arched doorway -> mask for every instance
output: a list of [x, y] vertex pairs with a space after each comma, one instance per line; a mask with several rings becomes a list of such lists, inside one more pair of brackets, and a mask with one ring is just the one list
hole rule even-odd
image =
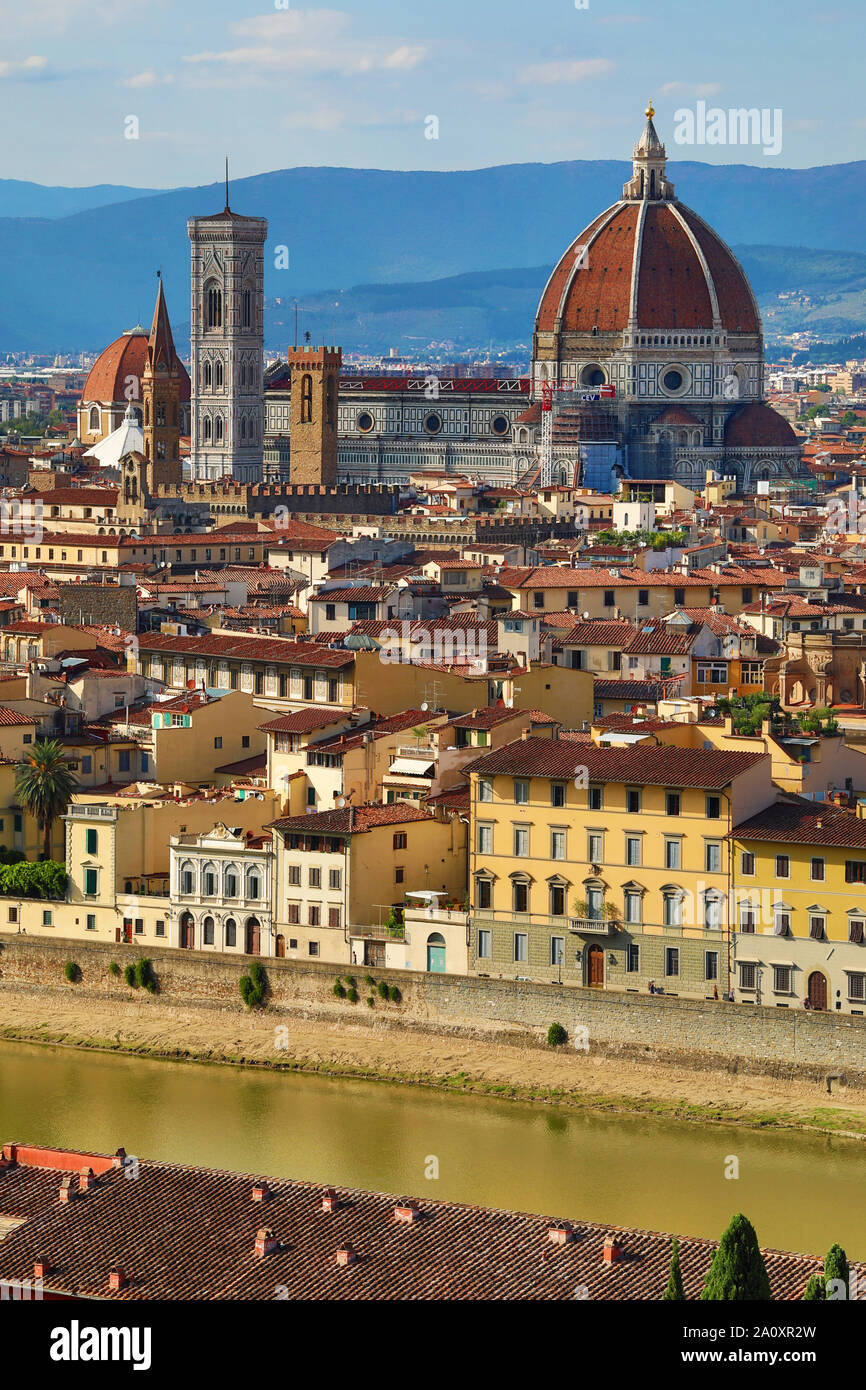
[[245, 945], [245, 950], [246, 954], [256, 955], [260, 954], [260, 924], [257, 918], [252, 917], [246, 922]]
[[825, 1011], [827, 1007], [827, 981], [825, 975], [819, 971], [815, 971], [810, 974], [808, 981], [808, 998], [810, 1008], [814, 1010]]
[[444, 936], [437, 932], [429, 934], [427, 941], [427, 972], [432, 973], [446, 973], [446, 949]]
[[286, 951], [285, 942], [285, 937], [281, 934], [276, 935], [275, 952], [277, 958], [285, 958]]
[[180, 944], [183, 949], [193, 949], [195, 942], [195, 926], [194, 919], [191, 913], [186, 912], [181, 916], [180, 923]]
[[604, 952], [602, 947], [596, 943], [589, 947], [587, 969], [587, 983], [589, 987], [604, 988]]

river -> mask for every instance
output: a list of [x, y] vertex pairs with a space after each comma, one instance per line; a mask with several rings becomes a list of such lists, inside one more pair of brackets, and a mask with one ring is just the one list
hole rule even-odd
[[[861, 1198], [866, 1165], [865, 1143], [824, 1136], [591, 1113], [388, 1084], [143, 1059], [0, 1042], [0, 1141], [14, 1140], [110, 1152], [121, 1146], [135, 1156], [450, 1200], [692, 1235], [718, 1237], [734, 1210], [742, 1210], [753, 1220], [763, 1246], [821, 1254], [838, 1239], [851, 1257], [866, 1258], [866, 1207]], [[734, 1158], [739, 1164], [739, 1178], [725, 1178]]]

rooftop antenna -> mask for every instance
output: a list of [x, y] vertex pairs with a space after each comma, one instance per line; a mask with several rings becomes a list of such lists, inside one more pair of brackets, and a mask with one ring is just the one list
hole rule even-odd
[[229, 163], [228, 156], [226, 156], [225, 161], [225, 211], [226, 213], [230, 212], [229, 199]]

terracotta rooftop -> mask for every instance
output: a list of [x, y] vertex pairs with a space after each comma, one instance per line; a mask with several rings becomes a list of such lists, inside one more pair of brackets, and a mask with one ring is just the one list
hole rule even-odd
[[720, 789], [770, 755], [765, 754], [633, 745], [626, 748], [603, 748], [546, 738], [529, 738], [515, 741], [472, 762], [468, 770], [485, 776], [503, 774], [519, 777], [572, 778], [585, 766], [590, 781], [626, 782], [630, 785], [652, 785]]
[[656, 679], [617, 679], [595, 678], [594, 683], [594, 695], [597, 700], [610, 699], [643, 700], [655, 701], [676, 693], [684, 677], [681, 673]]
[[[0, 1171], [0, 1211], [24, 1219], [5, 1234], [0, 1249], [0, 1277], [10, 1282], [32, 1280], [36, 1259], [46, 1261], [45, 1290], [67, 1296], [129, 1302], [145, 1300], [273, 1301], [275, 1287], [284, 1286], [289, 1299], [319, 1301], [514, 1300], [571, 1302], [582, 1285], [591, 1301], [660, 1300], [668, 1281], [672, 1237], [666, 1234], [432, 1200], [416, 1199], [176, 1164], [139, 1161], [136, 1181], [128, 1181], [121, 1149], [116, 1158], [5, 1143]], [[810, 1275], [821, 1273], [822, 1261], [812, 1256], [763, 1251], [774, 1300], [800, 1300]], [[697, 1238], [680, 1238], [679, 1249], [686, 1298], [698, 1299], [717, 1243]], [[604, 1245], [609, 1236], [622, 1253], [613, 1263], [604, 1260]], [[79, 1175], [86, 1166], [95, 1175], [89, 1189], [80, 1191]], [[127, 1276], [117, 1289], [109, 1286], [109, 1273], [119, 1267]], [[59, 1194], [62, 1182], [69, 1181], [69, 1202], [61, 1206]], [[178, 1243], [178, 1213], [183, 1213], [183, 1241]], [[339, 1250], [352, 1250], [345, 1263], [338, 1260]], [[861, 1287], [863, 1266], [852, 1265]]]
[[752, 840], [773, 841], [777, 840], [795, 844], [848, 847], [866, 850], [866, 820], [858, 818], [855, 814], [830, 804], [786, 796], [772, 806], [734, 827], [730, 833], [732, 837]]
[[349, 711], [332, 710], [321, 708], [304, 708], [274, 719], [260, 726], [260, 730], [272, 733], [309, 733], [349, 719]]
[[432, 819], [426, 811], [406, 803], [399, 803], [353, 807], [279, 819], [270, 823], [269, 827], [288, 833], [299, 833], [310, 835], [342, 836], [368, 832], [381, 826]]
[[354, 652], [338, 651], [310, 642], [298, 642], [282, 639], [221, 633], [204, 636], [181, 636], [158, 633], [146, 633], [139, 637], [139, 650], [143, 652], [175, 652], [192, 656], [212, 656], [216, 658], [274, 662], [303, 667], [341, 667], [353, 665]]

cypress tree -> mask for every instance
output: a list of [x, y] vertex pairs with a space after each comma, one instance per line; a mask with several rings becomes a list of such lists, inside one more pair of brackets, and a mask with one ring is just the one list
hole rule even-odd
[[803, 1297], [803, 1301], [824, 1301], [826, 1298], [826, 1292], [823, 1278], [816, 1275], [812, 1275], [807, 1284]]
[[686, 1301], [685, 1296], [680, 1266], [678, 1242], [674, 1237], [672, 1248], [672, 1254], [668, 1284], [662, 1301]]
[[[845, 1293], [841, 1296], [847, 1299], [849, 1290], [849, 1267], [845, 1251], [838, 1243], [833, 1243], [825, 1259], [824, 1271], [825, 1299], [827, 1296], [826, 1289], [832, 1279], [843, 1282]], [[839, 1297], [838, 1291], [834, 1290], [835, 1296]]]
[[701, 1297], [701, 1301], [772, 1301], [769, 1279], [753, 1226], [744, 1215], [738, 1213], [731, 1220], [722, 1238], [709, 1270]]

